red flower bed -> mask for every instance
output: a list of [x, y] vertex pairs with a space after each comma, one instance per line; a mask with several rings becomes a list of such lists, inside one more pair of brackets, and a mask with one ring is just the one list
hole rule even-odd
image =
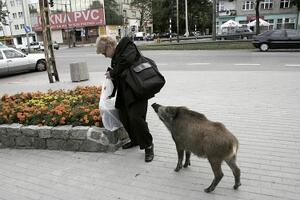
[[62, 90], [54, 91], [50, 90], [46, 93], [39, 92], [27, 93], [22, 92], [12, 96], [6, 95], [2, 96], [0, 103], [0, 124], [5, 124], [18, 123], [26, 125], [41, 125], [56, 126], [58, 125], [89, 126], [93, 125], [98, 126], [102, 126], [100, 113], [98, 105], [101, 91], [101, 87], [88, 86], [86, 87], [78, 87], [73, 90]]

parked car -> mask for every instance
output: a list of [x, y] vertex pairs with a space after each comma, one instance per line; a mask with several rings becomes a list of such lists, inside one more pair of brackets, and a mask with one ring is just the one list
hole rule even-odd
[[149, 34], [151, 33], [147, 33], [145, 37], [145, 40], [148, 41], [153, 41], [155, 39], [156, 35], [155, 33]]
[[[159, 37], [162, 38], [170, 38], [170, 32], [165, 32], [167, 33], [163, 33], [159, 34]], [[173, 33], [172, 31], [171, 36], [173, 37], [177, 37], [177, 33]]]
[[235, 33], [252, 33], [253, 31], [247, 27], [239, 27], [241, 28], [237, 28], [235, 31]]
[[[43, 51], [44, 49], [44, 47], [43, 42], [31, 42], [29, 48], [31, 49], [29, 50], [38, 51]], [[21, 46], [16, 46], [18, 50], [19, 49], [23, 52], [27, 52], [28, 50], [28, 45], [19, 45]]]
[[291, 29], [282, 29], [278, 30], [271, 30], [254, 37], [253, 43], [254, 47], [258, 48], [262, 51], [267, 51], [270, 49], [285, 49], [296, 48], [300, 48], [300, 31]]
[[13, 48], [4, 47], [0, 47], [0, 76], [10, 75], [27, 71], [33, 71], [31, 70], [40, 71], [44, 71], [46, 70], [46, 66], [45, 55], [40, 53], [33, 54], [29, 54], [27, 55]]
[[57, 50], [59, 49], [59, 45], [55, 40], [53, 43], [53, 48]]

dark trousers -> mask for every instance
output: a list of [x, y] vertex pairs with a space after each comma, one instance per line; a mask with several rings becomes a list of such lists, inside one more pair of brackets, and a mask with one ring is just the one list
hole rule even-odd
[[119, 109], [119, 113], [121, 122], [122, 122], [124, 127], [128, 133], [130, 138], [132, 142], [138, 144], [140, 147], [140, 149], [144, 149], [152, 144], [152, 139], [153, 141], [152, 135], [150, 134], [146, 120], [146, 116], [148, 103], [148, 100], [140, 100], [133, 103], [128, 106], [122, 105]]

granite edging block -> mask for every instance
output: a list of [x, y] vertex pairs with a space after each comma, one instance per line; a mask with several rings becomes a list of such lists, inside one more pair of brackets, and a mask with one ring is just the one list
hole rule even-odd
[[21, 134], [21, 127], [24, 125], [20, 124], [14, 123], [12, 124], [11, 124], [6, 128], [7, 130], [7, 135], [12, 136], [20, 136]]
[[32, 125], [28, 126], [24, 126], [21, 124], [13, 123], [15, 124], [4, 124], [0, 125], [0, 148], [30, 148], [39, 149], [60, 150], [73, 151], [96, 152], [113, 152], [122, 146], [120, 135], [117, 131], [111, 132], [102, 127], [96, 127], [78, 126], [72, 127], [71, 125], [51, 127], [52, 126], [38, 126]]

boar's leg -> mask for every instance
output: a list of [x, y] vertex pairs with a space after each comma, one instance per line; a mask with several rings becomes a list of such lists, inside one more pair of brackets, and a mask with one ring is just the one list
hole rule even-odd
[[176, 144], [176, 148], [178, 157], [178, 162], [176, 167], [175, 170], [177, 173], [182, 167], [183, 158], [184, 154], [184, 150], [179, 147], [180, 146]]
[[214, 174], [214, 178], [210, 186], [204, 190], [204, 191], [208, 193], [213, 191], [218, 184], [222, 178], [223, 177], [223, 173], [221, 167], [222, 160], [216, 159], [210, 159], [208, 158]]
[[240, 177], [240, 170], [237, 165], [236, 162], [236, 155], [234, 155], [231, 159], [227, 160], [225, 160], [228, 165], [231, 169], [233, 173], [235, 180], [235, 185], [233, 187], [234, 189], [238, 189], [239, 186], [241, 186]]
[[186, 155], [185, 153], [186, 156], [185, 161], [184, 168], [189, 167], [187, 166], [191, 165], [190, 160], [191, 152], [190, 151], [186, 151]]

